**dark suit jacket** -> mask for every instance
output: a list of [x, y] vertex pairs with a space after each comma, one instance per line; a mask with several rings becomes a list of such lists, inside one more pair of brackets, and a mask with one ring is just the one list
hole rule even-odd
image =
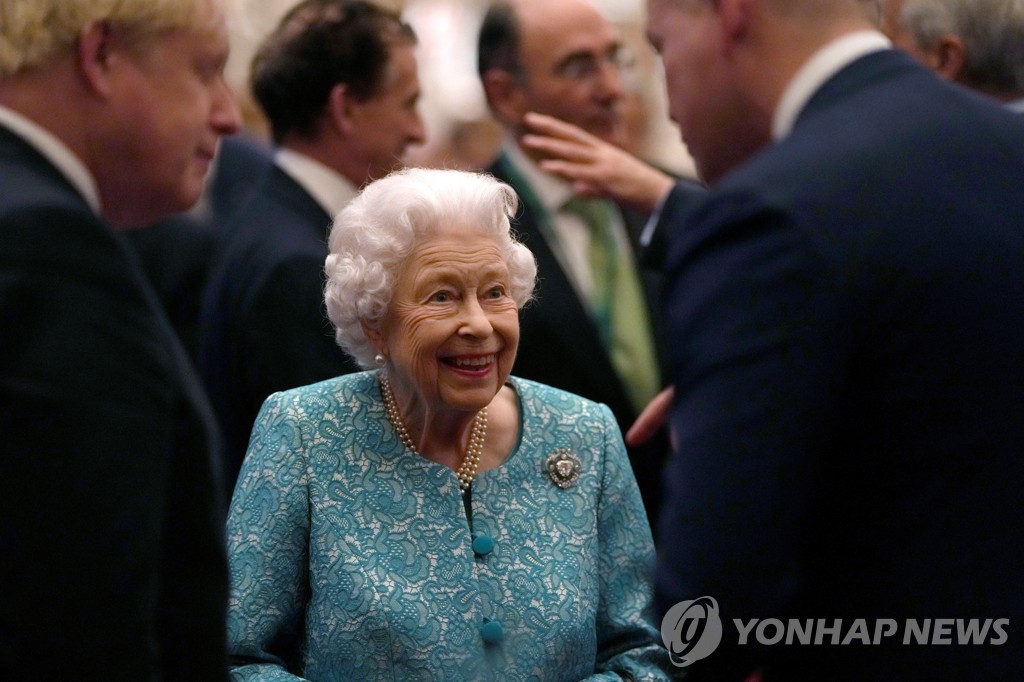
[[[680, 453], [669, 465], [657, 588], [662, 611], [680, 600], [709, 595], [718, 600], [726, 627], [720, 650], [689, 668], [694, 679], [715, 678], [740, 662], [764, 667], [765, 679], [986, 680], [1017, 678], [1024, 658], [1024, 527], [1020, 497], [1024, 461], [1024, 122], [991, 102], [942, 82], [898, 52], [884, 51], [859, 59], [824, 84], [802, 112], [791, 135], [724, 180], [677, 232], [669, 260], [667, 296], [677, 400], [671, 420]], [[844, 618], [843, 637], [856, 619], [896, 619], [900, 629], [887, 646], [738, 646], [732, 618]], [[1010, 619], [1007, 642], [1000, 646], [902, 646], [906, 618]]]
[[[640, 240], [638, 255], [642, 267], [659, 271], [663, 271], [673, 231], [682, 224], [685, 213], [699, 205], [707, 195], [707, 188], [697, 181], [688, 179], [677, 179], [669, 194], [664, 197], [650, 220], [650, 224], [645, 224]], [[669, 218], [665, 220], [661, 219], [663, 215]], [[660, 308], [656, 314], [662, 314]]]
[[223, 539], [224, 508], [216, 452], [216, 427], [201, 387], [129, 248], [87, 205], [58, 170], [21, 139], [0, 127], [0, 515], [0, 670], [10, 679], [224, 679], [227, 583]]
[[[518, 173], [513, 170], [508, 159], [502, 155], [487, 171], [515, 188], [520, 195], [522, 209], [512, 225], [519, 237], [534, 253], [538, 267], [538, 281], [533, 300], [521, 311], [521, 336], [514, 372], [516, 376], [533, 379], [608, 405], [624, 433], [633, 422], [637, 414], [601, 340], [599, 332], [583, 301], [579, 299], [568, 275], [562, 269], [542, 230], [543, 209], [533, 205], [533, 191], [518, 186]], [[656, 521], [661, 492], [661, 470], [669, 450], [666, 434], [663, 429], [649, 444], [627, 449], [652, 525]], [[660, 359], [665, 359], [664, 328], [661, 322], [659, 293], [662, 273], [649, 269], [639, 269], [652, 323], [656, 350]], [[622, 214], [634, 248], [647, 217], [624, 209]]]
[[275, 166], [264, 178], [254, 195], [224, 228], [227, 239], [215, 261], [204, 297], [201, 324], [200, 366], [224, 432], [226, 482], [231, 489], [245, 454], [257, 411], [269, 394], [359, 370], [355, 362], [336, 345], [323, 300], [324, 269], [331, 218], [301, 186]]

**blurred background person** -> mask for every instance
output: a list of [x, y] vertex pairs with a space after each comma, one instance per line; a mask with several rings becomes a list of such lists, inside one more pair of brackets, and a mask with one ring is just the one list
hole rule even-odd
[[[666, 309], [672, 341], [675, 401], [670, 422], [678, 453], [668, 463], [657, 581], [658, 604], [663, 613], [681, 601], [711, 595], [729, 619], [814, 623], [816, 644], [770, 645], [755, 636], [744, 647], [730, 624], [714, 654], [687, 667], [687, 680], [739, 679], [757, 668], [769, 680], [1011, 679], [1019, 673], [1022, 645], [1009, 621], [1002, 643], [993, 622], [1024, 610], [1024, 588], [1015, 577], [1024, 560], [1024, 525], [1020, 524], [1019, 482], [1024, 476], [1024, 422], [1016, 418], [1024, 406], [1024, 237], [1018, 217], [1024, 213], [1024, 119], [967, 90], [938, 79], [876, 30], [861, 0], [649, 0], [648, 33], [664, 59], [671, 111], [705, 177], [718, 176], [698, 209], [677, 217], [667, 268]], [[906, 635], [909, 621], [930, 618], [990, 628], [989, 637], [931, 635], [931, 645], [906, 645], [903, 636], [870, 642], [849, 635], [856, 621], [875, 628], [888, 618]], [[721, 169], [718, 160], [736, 156], [737, 130], [765, 130], [764, 149], [737, 167]], [[837, 639], [820, 627], [841, 621]]]
[[224, 627], [227, 585], [216, 425], [195, 373], [121, 232], [186, 209], [198, 199], [220, 137], [237, 131], [240, 116], [222, 75], [229, 47], [220, 0], [126, 0], [116, 3], [87, 0], [0, 0], [0, 320], [0, 548], [4, 606], [0, 610], [0, 670], [11, 679], [217, 680], [225, 677]]
[[[426, 131], [426, 142], [408, 150], [405, 162], [416, 166], [481, 169], [491, 162], [501, 146], [502, 129], [489, 112], [476, 67], [479, 27], [491, 0], [376, 0], [374, 4], [399, 13], [417, 34], [417, 63], [423, 92], [419, 109]], [[620, 32], [624, 44], [631, 49], [634, 65], [624, 81], [622, 113], [625, 147], [632, 153], [673, 174], [688, 177], [694, 176], [693, 163], [666, 112], [664, 87], [656, 55], [643, 34], [643, 0], [593, 0]], [[234, 0], [229, 29], [233, 48], [226, 71], [244, 115], [247, 134], [262, 139], [270, 138], [269, 124], [248, 89], [249, 64], [259, 44], [297, 2], [293, 0]]]
[[[1019, 11], [1024, 3], [1012, 0], [961, 2], [957, 0], [861, 0], [872, 16], [896, 44], [945, 77], [1004, 101], [1011, 110], [1024, 111], [1024, 54], [1024, 13]], [[607, 197], [650, 211], [659, 207], [677, 223], [680, 212], [698, 204], [701, 193], [685, 180], [674, 183], [670, 176], [634, 157], [626, 151], [563, 121], [540, 115], [528, 115], [525, 120], [532, 133], [523, 137], [524, 144], [544, 155], [540, 166], [573, 182], [577, 192]], [[641, 235], [642, 258], [645, 265], [659, 268], [667, 251], [667, 232], [673, 228], [665, 221], [651, 220]], [[644, 441], [667, 416], [668, 401], [664, 399], [635, 432], [636, 441]], [[750, 137], [747, 146], [733, 144], [737, 163], [764, 146], [755, 135]], [[985, 45], [971, 51], [980, 57], [970, 70], [979, 75], [969, 80], [963, 78], [968, 44]], [[1005, 84], [999, 87], [983, 86], [985, 82]], [[952, 26], [965, 26], [961, 31], [951, 30]], [[635, 439], [627, 431], [627, 444]], [[910, 30], [908, 20], [916, 29]]]
[[1024, 0], [880, 0], [882, 27], [897, 47], [905, 50], [942, 77], [982, 93], [1004, 103], [1017, 113], [1024, 113]]
[[[493, 0], [404, 0], [401, 4], [403, 16], [415, 29], [419, 40], [418, 58], [424, 92], [422, 111], [428, 132], [428, 143], [411, 151], [410, 162], [420, 166], [482, 169], [489, 165], [500, 150], [504, 131], [489, 110], [477, 70], [477, 38], [483, 18]], [[694, 166], [679, 138], [678, 130], [666, 116], [664, 88], [655, 54], [643, 36], [643, 0], [595, 0], [595, 4], [620, 33], [623, 43], [631, 50], [634, 66], [624, 77], [621, 113], [624, 122], [622, 142], [630, 152], [676, 174], [692, 176]]]
[[[506, 140], [498, 159], [486, 169], [515, 188], [524, 203], [515, 227], [537, 258], [539, 274], [537, 300], [523, 311], [521, 345], [515, 372], [609, 405], [624, 431], [661, 387], [664, 336], [656, 313], [660, 274], [639, 267], [635, 252], [647, 215], [609, 201], [575, 196], [572, 185], [539, 167], [536, 153], [522, 145], [527, 112], [535, 111], [568, 121], [609, 143], [623, 144], [626, 138], [622, 109], [625, 90], [623, 79], [631, 58], [617, 30], [588, 0], [520, 0], [492, 5], [483, 19], [478, 44], [478, 69], [490, 109], [506, 130]], [[660, 470], [668, 449], [663, 431], [645, 445], [628, 451], [650, 516], [655, 518], [660, 492]]]
[[608, 407], [544, 385], [510, 376], [519, 343], [518, 311], [531, 296], [537, 268], [530, 251], [511, 236], [509, 218], [518, 210], [515, 192], [487, 175], [448, 170], [409, 169], [371, 184], [340, 213], [331, 232], [326, 301], [340, 344], [368, 370], [270, 396], [259, 415], [232, 503], [228, 531], [233, 577], [230, 635], [234, 680], [308, 679], [320, 682], [381, 679], [456, 680], [667, 680], [668, 656], [648, 615], [653, 541], [616, 422]]
[[398, 166], [407, 147], [424, 141], [424, 128], [416, 108], [420, 93], [415, 56], [416, 36], [397, 14], [360, 0], [306, 0], [293, 7], [256, 52], [251, 71], [251, 90], [270, 124], [275, 142], [274, 166], [223, 230], [223, 243], [216, 258], [204, 298], [200, 330], [200, 365], [223, 428], [229, 490], [233, 485], [259, 407], [269, 394], [358, 369], [335, 343], [323, 307], [323, 262], [327, 252], [326, 237], [332, 218], [364, 184]]

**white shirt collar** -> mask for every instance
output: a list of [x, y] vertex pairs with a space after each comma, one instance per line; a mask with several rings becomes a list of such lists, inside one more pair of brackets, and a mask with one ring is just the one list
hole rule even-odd
[[0, 105], [0, 124], [18, 135], [39, 152], [63, 174], [98, 216], [101, 212], [101, 205], [96, 181], [86, 166], [64, 142], [47, 130], [26, 117], [9, 108]]
[[529, 186], [535, 196], [549, 213], [554, 214], [574, 195], [572, 187], [567, 181], [544, 171], [529, 157], [528, 157], [510, 137], [503, 146], [504, 152]]
[[865, 30], [847, 34], [827, 44], [813, 55], [798, 71], [786, 88], [775, 111], [772, 127], [772, 138], [777, 141], [787, 136], [791, 131], [800, 113], [812, 97], [821, 87], [827, 81], [846, 66], [865, 55], [892, 47], [891, 41], [879, 32], [872, 30]]
[[358, 191], [354, 184], [335, 170], [308, 156], [294, 150], [282, 147], [275, 151], [275, 163], [309, 193], [332, 219], [354, 198]]

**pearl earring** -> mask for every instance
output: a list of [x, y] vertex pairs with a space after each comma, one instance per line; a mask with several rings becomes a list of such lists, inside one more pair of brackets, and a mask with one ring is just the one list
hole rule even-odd
[[386, 359], [383, 355], [378, 353], [374, 359], [375, 365], [379, 368], [384, 367]]

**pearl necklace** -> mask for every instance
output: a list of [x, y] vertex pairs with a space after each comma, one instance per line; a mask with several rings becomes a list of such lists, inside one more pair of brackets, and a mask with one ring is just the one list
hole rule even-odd
[[[486, 406], [479, 411], [474, 419], [468, 445], [462, 461], [456, 472], [461, 491], [466, 493], [478, 471], [480, 458], [483, 451], [486, 436], [488, 417], [488, 409]], [[419, 455], [408, 431], [405, 426], [386, 375], [382, 372], [379, 376], [386, 414], [404, 446], [414, 454]]]

